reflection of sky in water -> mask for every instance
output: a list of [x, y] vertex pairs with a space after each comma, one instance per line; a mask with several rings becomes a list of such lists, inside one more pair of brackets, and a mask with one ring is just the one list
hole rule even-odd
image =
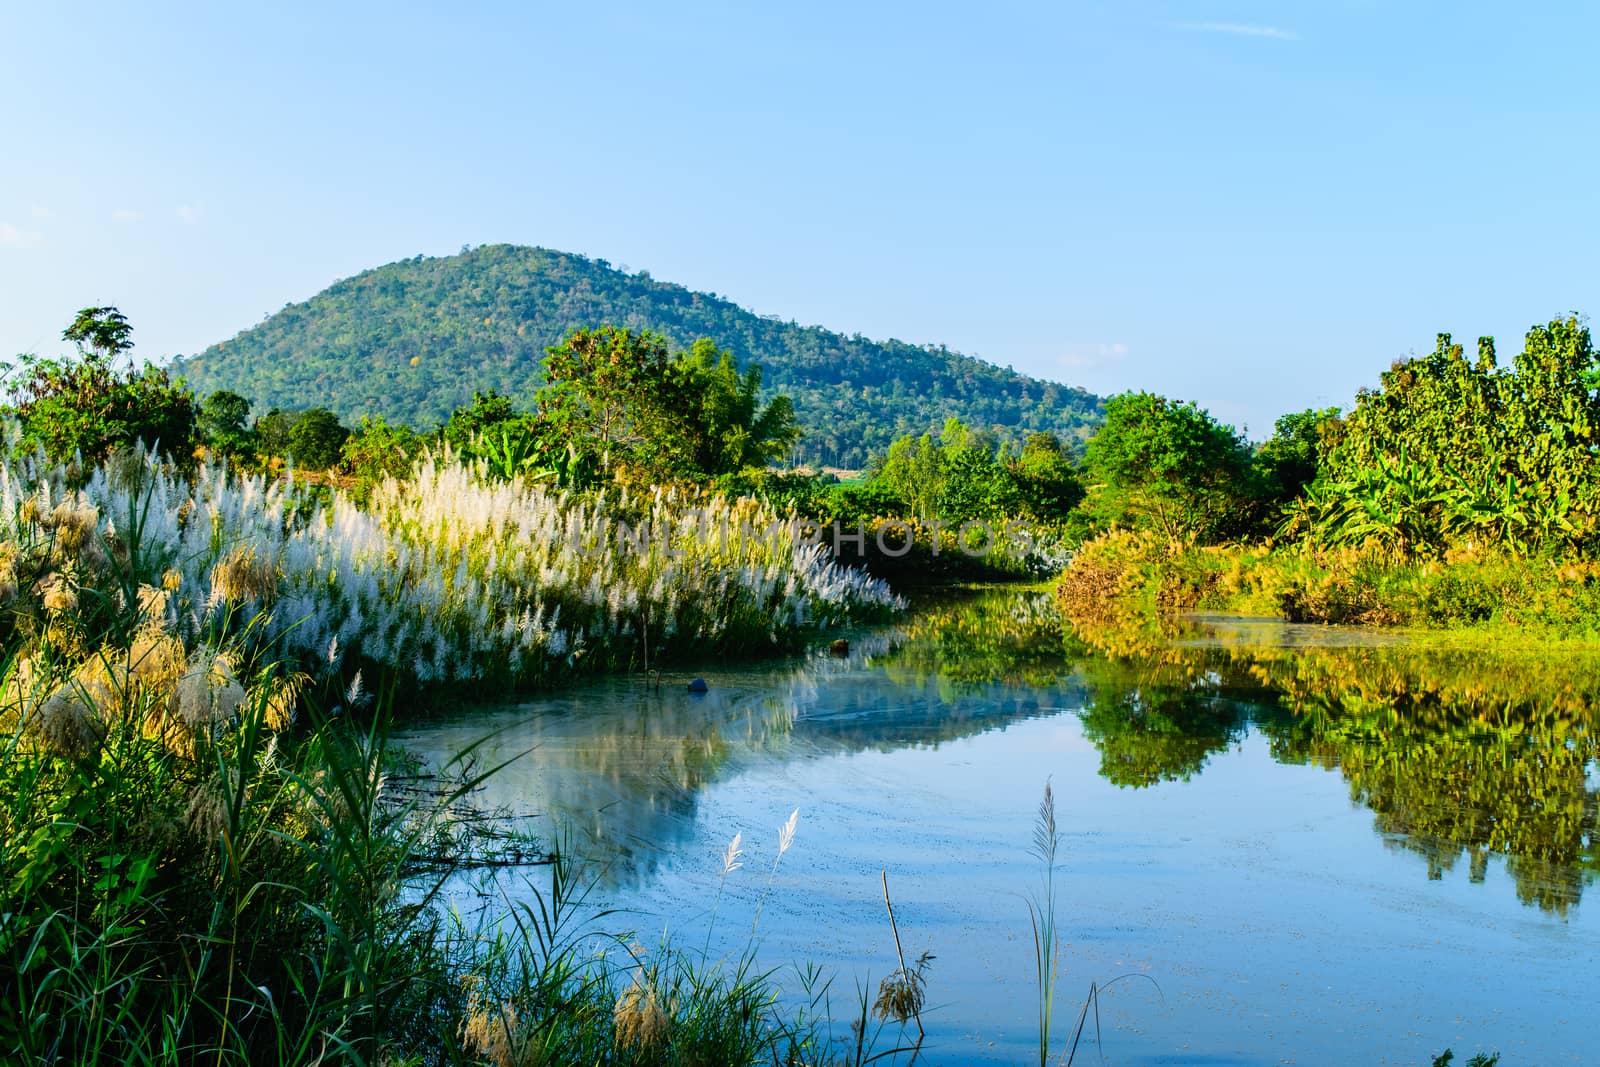
[[[409, 744], [435, 759], [497, 728], [484, 760], [533, 749], [490, 784], [482, 802], [556, 814], [607, 868], [597, 898], [622, 908], [647, 944], [665, 929], [694, 947], [706, 940], [723, 848], [742, 832], [746, 865], [727, 878], [711, 938], [715, 951], [738, 951], [756, 922], [762, 959], [771, 964], [810, 960], [836, 967], [835, 1014], [847, 1019], [857, 980], [875, 982], [895, 966], [877, 872], [887, 868], [908, 956], [932, 950], [929, 1063], [1024, 1062], [1035, 1045], [1032, 937], [1022, 896], [1039, 882], [1028, 844], [1042, 783], [1053, 781], [1065, 840], [1059, 888], [1065, 964], [1056, 1033], [1066, 1032], [1086, 983], [1128, 973], [1150, 975], [1162, 989], [1124, 982], [1102, 1001], [1108, 1061], [1125, 1064], [1420, 1063], [1442, 1049], [1500, 1048], [1506, 1064], [1579, 1063], [1592, 1043], [1587, 1021], [1600, 924], [1579, 898], [1593, 871], [1595, 764], [1550, 782], [1525, 780], [1546, 749], [1475, 748], [1433, 738], [1355, 743], [1313, 716], [1292, 716], [1215, 650], [1258, 640], [1295, 647], [1338, 635], [1221, 627], [1159, 673], [1069, 657], [1026, 624], [1010, 632], [1014, 646], [1034, 645], [1020, 668], [980, 616], [954, 627], [909, 625], [894, 642], [858, 640], [848, 661], [822, 656], [752, 669], [706, 670], [710, 694], [613, 679], [415, 729]], [[1550, 792], [1557, 825], [1474, 811], [1433, 794], [1461, 783]], [[1529, 833], [1509, 862], [1503, 848], [1461, 846], [1448, 833]], [[779, 826], [795, 806], [802, 811], [795, 846], [771, 874]], [[1589, 851], [1535, 870], [1540, 851], [1563, 856], [1564, 833]], [[1111, 758], [1149, 787], [1120, 788], [1104, 775]], [[499, 875], [513, 894], [522, 875]]]

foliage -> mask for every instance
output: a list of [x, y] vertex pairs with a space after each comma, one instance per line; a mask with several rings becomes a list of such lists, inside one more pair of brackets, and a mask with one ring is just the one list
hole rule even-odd
[[300, 412], [287, 432], [285, 440], [285, 453], [301, 470], [326, 471], [339, 463], [344, 445], [351, 435], [351, 431], [340, 423], [336, 415], [327, 408], [316, 407]]
[[249, 422], [249, 404], [241, 395], [225, 390], [214, 391], [203, 403], [197, 412], [197, 430], [201, 440], [222, 456], [231, 460], [253, 458], [259, 446], [257, 437]]
[[195, 444], [195, 412], [192, 397], [163, 370], [148, 363], [141, 369], [118, 370], [116, 360], [130, 346], [131, 327], [115, 308], [85, 308], [62, 336], [79, 344], [78, 357], [53, 359], [23, 356], [21, 379], [10, 386], [11, 400], [22, 427], [24, 448], [41, 447], [54, 459], [65, 461], [79, 455], [91, 463], [105, 459], [114, 449], [141, 443], [186, 460]]
[[380, 416], [374, 419], [363, 418], [360, 425], [344, 442], [341, 448], [340, 471], [351, 479], [350, 492], [357, 503], [366, 504], [376, 487], [390, 479], [405, 479], [426, 447], [426, 440], [406, 426], [391, 426]]
[[868, 484], [892, 504], [884, 513], [957, 524], [973, 521], [998, 522], [1011, 518], [1027, 518], [1048, 522], [1065, 519], [1083, 496], [1081, 479], [1059, 440], [1047, 432], [1031, 434], [1018, 457], [1000, 454], [994, 435], [973, 430], [954, 417], [946, 422], [939, 435], [906, 436], [893, 443], [874, 471]]
[[1451, 545], [1474, 544], [1526, 553], [1544, 549], [1588, 551], [1600, 529], [1600, 399], [1592, 389], [1597, 366], [1589, 331], [1575, 316], [1532, 328], [1511, 369], [1498, 367], [1492, 339], [1480, 339], [1477, 359], [1470, 363], [1448, 334], [1441, 334], [1431, 356], [1399, 362], [1383, 375], [1380, 389], [1362, 392], [1350, 416], [1325, 428], [1324, 474], [1290, 516], [1288, 532], [1333, 545], [1377, 543], [1402, 554], [1437, 555]]
[[763, 405], [759, 399], [762, 376], [761, 366], [752, 366], [742, 373], [731, 351], [720, 350], [709, 339], [701, 338], [675, 360], [674, 373], [685, 381], [692, 452], [690, 470], [709, 477], [753, 467], [763, 468], [782, 459], [801, 437], [790, 398], [779, 394]]
[[373, 414], [419, 427], [446, 419], [478, 393], [496, 392], [531, 411], [544, 351], [578, 328], [610, 323], [654, 331], [679, 349], [710, 337], [744, 366], [761, 365], [764, 393], [792, 396], [798, 424], [805, 432], [796, 454], [808, 463], [858, 469], [897, 438], [958, 416], [976, 425], [997, 427], [1014, 447], [1030, 431], [1047, 430], [1076, 445], [1098, 418], [1099, 400], [1084, 391], [1034, 379], [939, 347], [867, 339], [755, 315], [722, 298], [613, 269], [603, 261], [542, 249], [490, 244], [457, 256], [405, 260], [353, 276], [176, 366], [199, 390], [236, 389], [259, 410], [327, 405], [347, 420]]
[[1338, 418], [1339, 408], [1332, 407], [1285, 414], [1276, 421], [1274, 433], [1256, 452], [1254, 462], [1265, 503], [1272, 509], [1281, 508], [1300, 496], [1307, 486], [1315, 482], [1321, 469], [1322, 436], [1326, 427]]
[[1038, 431], [1028, 435], [1013, 469], [1021, 504], [1027, 511], [1040, 520], [1050, 521], [1067, 519], [1084, 498], [1085, 491], [1081, 476], [1061, 442], [1055, 435], [1045, 431]]
[[533, 416], [518, 410], [510, 398], [494, 392], [474, 392], [471, 403], [455, 409], [441, 428], [442, 440], [459, 452], [469, 448], [475, 440], [487, 433], [495, 433], [505, 430], [521, 430], [530, 427], [534, 421]]
[[62, 339], [74, 342], [82, 353], [86, 348], [109, 361], [132, 347], [131, 337], [132, 327], [119, 309], [111, 306], [100, 306], [81, 309], [62, 335]]
[[1245, 524], [1252, 501], [1251, 450], [1232, 428], [1220, 423], [1191, 402], [1180, 404], [1152, 394], [1129, 392], [1106, 401], [1106, 422], [1087, 445], [1086, 465], [1092, 485], [1086, 505], [1103, 523], [1146, 524], [1172, 543], [1213, 540], [1238, 531]]
[[671, 354], [663, 337], [612, 327], [575, 331], [562, 344], [551, 348], [544, 364], [548, 383], [537, 394], [539, 426], [550, 445], [590, 458], [592, 467], [613, 474], [633, 472], [637, 481], [698, 480], [765, 465], [784, 454], [798, 437], [788, 397], [777, 396], [763, 406], [758, 400], [761, 372], [756, 366], [741, 374], [732, 357], [702, 338], [686, 353]]

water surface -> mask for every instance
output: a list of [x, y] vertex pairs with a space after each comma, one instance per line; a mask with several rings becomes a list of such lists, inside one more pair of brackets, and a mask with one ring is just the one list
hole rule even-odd
[[[478, 709], [414, 728], [407, 743], [437, 762], [493, 730], [484, 760], [530, 751], [491, 781], [481, 801], [560, 822], [600, 871], [596, 901], [627, 910], [606, 923], [735, 953], [754, 935], [763, 962], [815, 961], [835, 970], [835, 1013], [847, 1021], [857, 982], [871, 986], [896, 966], [879, 875], [887, 870], [907, 956], [932, 951], [924, 1063], [1023, 1062], [1036, 1055], [1034, 955], [1025, 897], [1040, 886], [1041, 865], [1029, 852], [1041, 790], [1051, 781], [1064, 836], [1057, 882], [1064, 949], [1056, 1033], [1068, 1030], [1087, 984], [1131, 974], [1100, 1001], [1106, 1062], [1188, 1064], [1426, 1063], [1439, 1050], [1501, 1050], [1505, 1067], [1592, 1059], [1592, 979], [1600, 957], [1600, 916], [1582, 899], [1594, 882], [1599, 764], [1593, 710], [1600, 674], [1594, 659], [1478, 650], [1429, 653], [1389, 634], [1203, 616], [1163, 628], [1065, 627], [1042, 594], [998, 591], [925, 607], [899, 628], [854, 635], [851, 654], [694, 670], [711, 684], [704, 696], [638, 679], [608, 679], [514, 705]], [[796, 844], [774, 867], [779, 826], [799, 807]], [[744, 866], [721, 879], [722, 853], [742, 833]], [[519, 875], [499, 873], [500, 891], [526, 894]]]

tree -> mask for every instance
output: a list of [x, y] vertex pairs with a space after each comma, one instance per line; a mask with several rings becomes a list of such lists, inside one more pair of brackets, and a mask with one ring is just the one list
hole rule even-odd
[[608, 327], [573, 332], [562, 345], [549, 348], [545, 366], [548, 383], [538, 394], [540, 430], [546, 441], [596, 458], [602, 471], [630, 470], [650, 480], [705, 479], [752, 467], [763, 467], [786, 453], [798, 436], [791, 402], [781, 395], [762, 405], [759, 399], [761, 375], [757, 366], [741, 372], [733, 356], [703, 338], [686, 353], [671, 354], [664, 339], [653, 333]]
[[673, 363], [672, 372], [682, 378], [681, 393], [691, 400], [692, 472], [709, 478], [751, 467], [762, 468], [783, 457], [800, 437], [791, 400], [778, 395], [763, 406], [758, 398], [763, 374], [757, 365], [741, 373], [731, 352], [718, 349], [713, 342], [703, 337]]
[[944, 478], [938, 497], [939, 517], [951, 523], [963, 523], [974, 520], [997, 521], [1017, 513], [1021, 502], [1021, 494], [1013, 473], [1008, 467], [998, 462], [992, 452], [980, 447], [963, 447], [946, 451], [943, 464]]
[[1307, 485], [1315, 481], [1320, 469], [1323, 431], [1338, 418], [1339, 410], [1336, 406], [1323, 409], [1310, 409], [1281, 416], [1276, 422], [1273, 436], [1264, 443], [1256, 453], [1255, 464], [1266, 503], [1271, 506], [1281, 507], [1298, 497]]
[[459, 452], [469, 449], [477, 438], [486, 431], [531, 426], [535, 416], [517, 409], [510, 398], [490, 390], [486, 392], [475, 391], [470, 405], [455, 409], [441, 430], [441, 435], [446, 443]]
[[297, 413], [283, 411], [277, 408], [271, 408], [267, 414], [256, 419], [253, 428], [257, 441], [262, 452], [269, 456], [283, 457], [288, 453], [290, 434], [294, 427], [298, 418]]
[[341, 448], [341, 468], [354, 479], [353, 491], [357, 500], [364, 503], [376, 486], [387, 478], [403, 478], [409, 474], [416, 459], [424, 447], [423, 439], [409, 427], [389, 424], [380, 416], [375, 419], [363, 416], [357, 430], [348, 436]]
[[560, 345], [551, 347], [544, 362], [547, 384], [538, 392], [539, 417], [578, 448], [596, 456], [601, 469], [608, 472], [618, 465], [638, 466], [652, 472], [680, 467], [689, 444], [682, 435], [671, 432], [675, 414], [679, 430], [687, 401], [680, 379], [669, 374], [672, 360], [665, 340], [656, 334], [609, 326], [575, 331]]
[[1021, 503], [1036, 519], [1052, 521], [1065, 519], [1084, 498], [1084, 489], [1081, 477], [1056, 435], [1039, 430], [1029, 435], [1012, 467], [1017, 483]]
[[91, 462], [102, 461], [114, 448], [139, 444], [187, 461], [195, 448], [195, 413], [192, 396], [161, 369], [147, 363], [140, 369], [116, 370], [114, 360], [129, 349], [131, 328], [115, 307], [84, 308], [62, 336], [78, 345], [77, 358], [51, 359], [24, 356], [22, 378], [9, 390], [27, 445], [43, 448], [50, 457], [64, 462], [78, 455]]
[[325, 408], [313, 408], [299, 414], [287, 435], [287, 453], [301, 469], [316, 471], [329, 470], [341, 460], [343, 446], [352, 432], [341, 424], [333, 412]]
[[82, 308], [62, 335], [62, 339], [74, 342], [82, 354], [86, 350], [101, 356], [108, 362], [132, 347], [131, 336], [132, 329], [125, 316], [114, 306]]
[[219, 390], [212, 393], [199, 408], [197, 416], [197, 428], [201, 439], [219, 454], [231, 458], [251, 455], [256, 451], [257, 439], [249, 424], [249, 403], [244, 397], [229, 391]]
[[1240, 435], [1191, 402], [1179, 403], [1146, 392], [1127, 392], [1111, 398], [1106, 405], [1106, 422], [1088, 444], [1086, 462], [1091, 478], [1090, 505], [1101, 521], [1150, 525], [1175, 544], [1191, 540], [1209, 541], [1236, 530], [1245, 516], [1253, 493], [1250, 448]]
[[1333, 543], [1378, 540], [1406, 553], [1431, 554], [1456, 541], [1487, 542], [1523, 552], [1549, 545], [1582, 547], [1600, 540], [1600, 396], [1591, 387], [1600, 371], [1587, 326], [1575, 315], [1531, 329], [1511, 369], [1498, 367], [1492, 338], [1480, 338], [1477, 361], [1469, 362], [1449, 334], [1440, 334], [1431, 355], [1399, 362], [1382, 375], [1380, 387], [1359, 393], [1355, 409], [1345, 418], [1322, 425], [1321, 475], [1301, 508], [1298, 522]]
[[945, 483], [944, 451], [929, 433], [918, 437], [906, 436], [895, 441], [890, 447], [880, 467], [874, 473], [872, 484], [885, 486], [901, 504], [915, 516], [924, 520], [937, 517], [939, 501]]

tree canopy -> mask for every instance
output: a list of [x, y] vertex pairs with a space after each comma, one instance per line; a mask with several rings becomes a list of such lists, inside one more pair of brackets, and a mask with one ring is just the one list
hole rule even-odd
[[10, 399], [22, 428], [24, 445], [42, 447], [51, 457], [65, 461], [79, 455], [94, 462], [102, 459], [119, 446], [143, 445], [186, 460], [194, 449], [196, 412], [192, 396], [164, 370], [146, 362], [142, 368], [118, 369], [117, 358], [131, 348], [131, 326], [115, 307], [94, 307], [81, 310], [62, 336], [78, 345], [77, 357], [49, 358], [23, 356], [21, 377], [10, 387]]
[[1179, 403], [1147, 392], [1127, 392], [1106, 401], [1106, 422], [1089, 442], [1085, 459], [1090, 481], [1090, 506], [1102, 521], [1151, 525], [1171, 542], [1212, 539], [1245, 522], [1253, 505], [1252, 450], [1242, 436], [1193, 403]]
[[764, 404], [759, 399], [761, 373], [755, 366], [741, 373], [733, 356], [703, 338], [687, 352], [672, 353], [664, 337], [645, 331], [605, 327], [576, 330], [560, 345], [550, 348], [545, 365], [547, 384], [536, 394], [537, 419], [549, 443], [595, 457], [599, 470], [634, 468], [650, 479], [703, 479], [765, 465], [782, 456], [799, 437], [788, 398], [779, 395]]
[[1299, 519], [1310, 531], [1332, 541], [1374, 540], [1409, 551], [1436, 551], [1446, 544], [1473, 539], [1525, 549], [1548, 545], [1584, 546], [1600, 538], [1600, 395], [1594, 390], [1597, 362], [1588, 327], [1575, 315], [1532, 328], [1511, 368], [1499, 367], [1493, 341], [1482, 337], [1473, 361], [1448, 334], [1440, 334], [1431, 355], [1399, 362], [1383, 374], [1378, 388], [1360, 393], [1354, 410], [1343, 420], [1324, 423], [1322, 477], [1311, 487]]

